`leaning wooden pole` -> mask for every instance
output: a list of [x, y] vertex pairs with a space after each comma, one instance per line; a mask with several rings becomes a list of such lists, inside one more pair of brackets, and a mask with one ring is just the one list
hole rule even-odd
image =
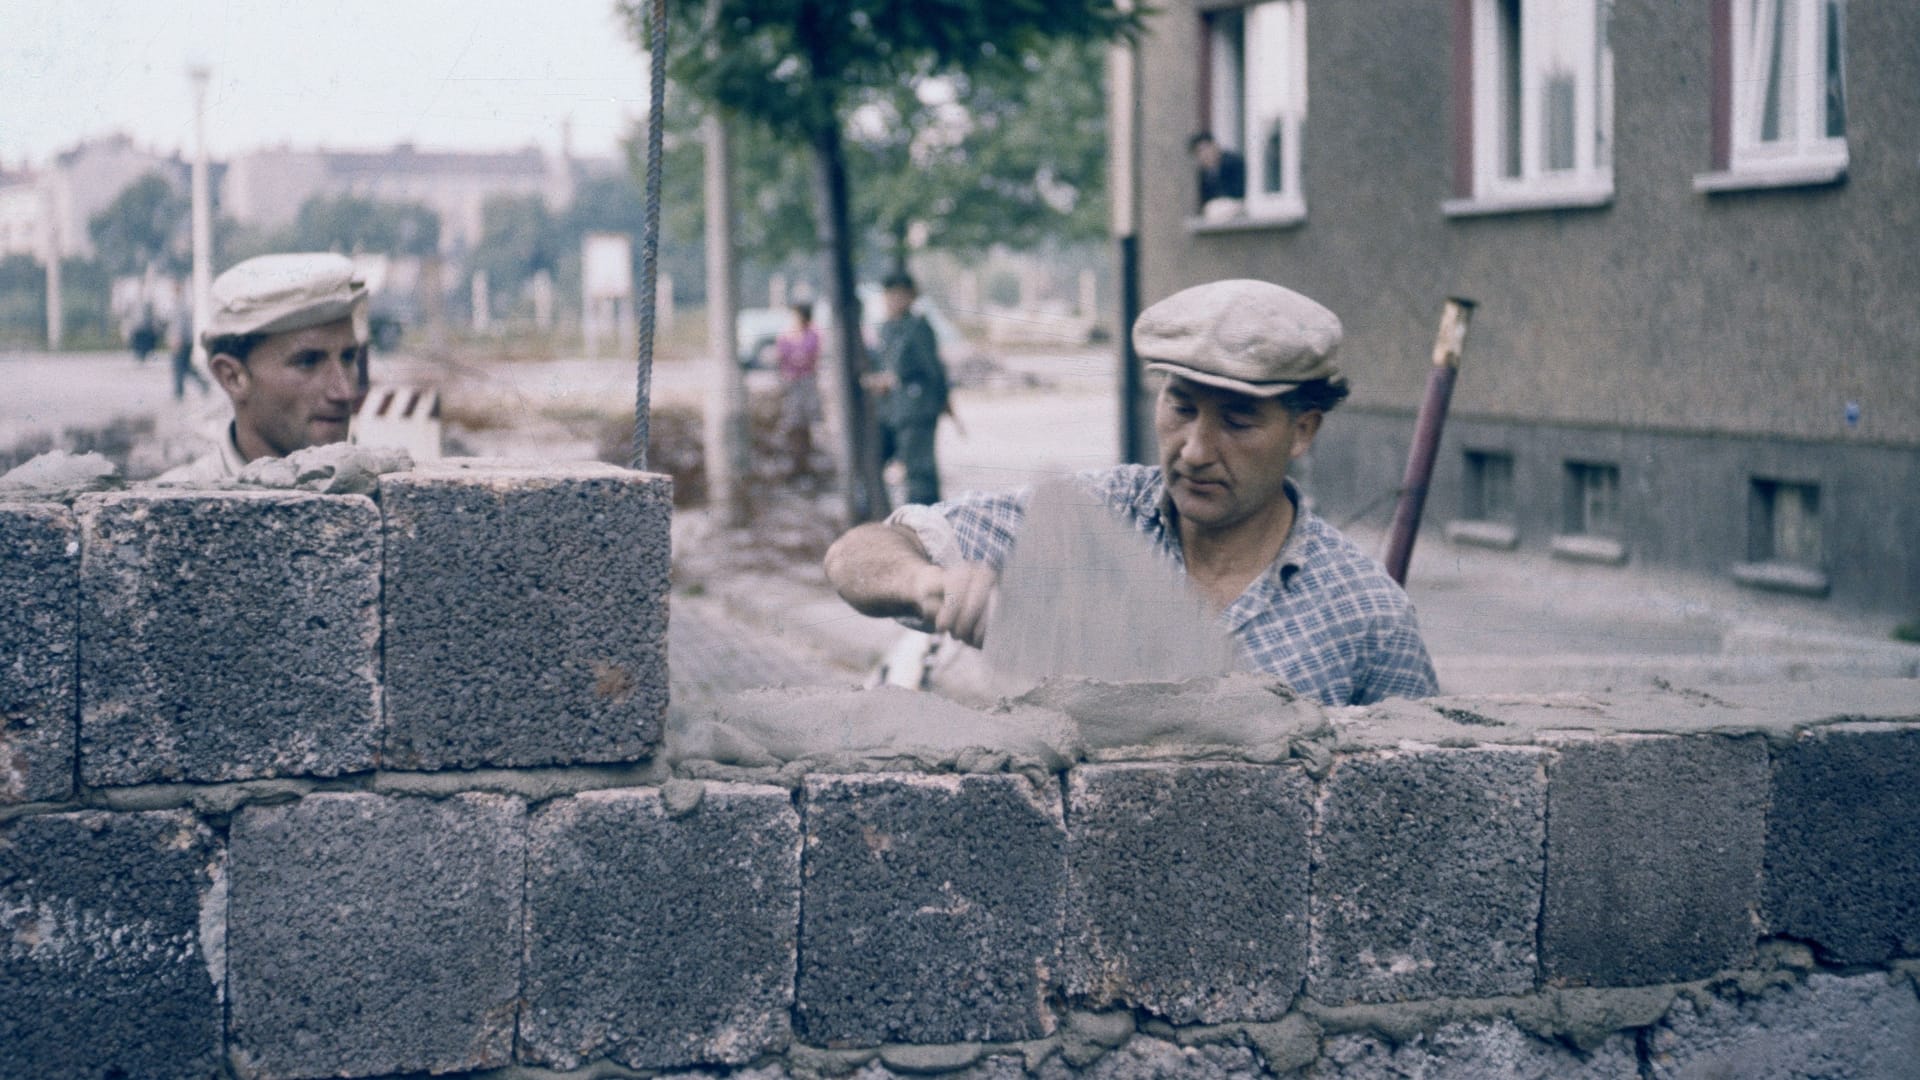
[[639, 336], [634, 433], [630, 458], [633, 469], [646, 470], [650, 429], [650, 402], [655, 330], [658, 244], [660, 213], [665, 77], [667, 58], [667, 13], [665, 0], [653, 0], [650, 11], [650, 103], [646, 145], [647, 169], [640, 266], [641, 278], [636, 299], [639, 313]]
[[1392, 524], [1385, 565], [1394, 581], [1404, 586], [1449, 405], [1475, 301], [1451, 296], [1445, 303], [1432, 355], [1432, 368], [1419, 414]]

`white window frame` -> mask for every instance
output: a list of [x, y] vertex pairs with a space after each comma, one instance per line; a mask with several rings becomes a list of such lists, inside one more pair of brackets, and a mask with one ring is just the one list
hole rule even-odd
[[[1451, 216], [1606, 204], [1613, 196], [1612, 153], [1614, 66], [1608, 26], [1613, 0], [1520, 0], [1517, 43], [1503, 16], [1503, 0], [1473, 0], [1471, 33], [1472, 197], [1448, 201], [1443, 208]], [[1556, 42], [1572, 55], [1573, 102], [1571, 166], [1555, 167], [1549, 160], [1546, 100], [1549, 60]], [[1507, 57], [1518, 50], [1518, 92], [1516, 101], [1507, 82]], [[1510, 128], [1518, 128], [1518, 175], [1509, 175]]]
[[[1844, 116], [1846, 97], [1845, 48], [1845, 0], [1728, 0], [1730, 72], [1726, 170], [1697, 177], [1694, 185], [1702, 191], [1833, 182], [1844, 176], [1850, 159], [1845, 134], [1826, 134], [1828, 11], [1834, 11], [1840, 38], [1838, 75]], [[1777, 74], [1779, 82], [1778, 108], [1790, 118], [1789, 131], [1770, 140], [1762, 137], [1764, 118]], [[1780, 72], [1772, 69], [1781, 14], [1792, 14], [1795, 34], [1789, 48], [1782, 50]]]
[[[1240, 217], [1194, 223], [1197, 229], [1208, 230], [1291, 223], [1304, 220], [1306, 209], [1301, 177], [1301, 144], [1307, 109], [1306, 0], [1262, 0], [1256, 3], [1210, 10], [1203, 25], [1211, 75], [1206, 125], [1222, 148], [1241, 155], [1245, 168], [1244, 214]], [[1279, 191], [1266, 191], [1267, 162], [1259, 146], [1270, 124], [1279, 127]], [[1220, 30], [1219, 16], [1233, 12], [1240, 14], [1241, 38], [1238, 51]]]

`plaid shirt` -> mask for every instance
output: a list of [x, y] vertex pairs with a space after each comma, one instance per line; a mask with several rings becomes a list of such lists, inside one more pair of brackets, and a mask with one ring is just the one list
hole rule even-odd
[[[1319, 517], [1301, 508], [1277, 560], [1220, 614], [1251, 667], [1284, 678], [1297, 692], [1330, 705], [1367, 704], [1388, 697], [1425, 697], [1437, 692], [1436, 679], [1408, 597], [1379, 564]], [[991, 495], [970, 494], [932, 507], [903, 506], [890, 520], [914, 528], [935, 562], [945, 565], [957, 558], [1001, 567], [1013, 545], [1029, 491]], [[1080, 474], [1077, 480], [1137, 527], [1174, 563], [1185, 568], [1176, 522], [1158, 467], [1127, 465]], [[1288, 480], [1287, 493], [1299, 507], [1299, 493]]]

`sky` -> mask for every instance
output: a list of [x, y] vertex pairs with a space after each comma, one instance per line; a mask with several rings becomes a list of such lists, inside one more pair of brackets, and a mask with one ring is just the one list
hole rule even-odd
[[199, 63], [210, 69], [206, 139], [215, 159], [263, 146], [374, 150], [409, 140], [422, 149], [559, 149], [563, 122], [572, 119], [572, 148], [581, 155], [613, 154], [630, 119], [646, 113], [646, 62], [612, 12], [613, 0], [0, 0], [0, 168], [42, 167], [58, 152], [88, 137], [125, 131], [141, 145], [164, 153], [193, 153], [193, 94], [187, 69]]

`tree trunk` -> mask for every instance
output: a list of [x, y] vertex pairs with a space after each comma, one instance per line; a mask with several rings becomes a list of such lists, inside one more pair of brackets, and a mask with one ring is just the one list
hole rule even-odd
[[875, 420], [859, 378], [866, 368], [859, 296], [856, 292], [848, 181], [838, 122], [831, 119], [815, 128], [811, 140], [814, 159], [817, 235], [829, 285], [829, 294], [840, 345], [841, 366], [839, 388], [843, 433], [842, 457], [848, 525], [881, 519], [890, 511], [883, 479]]

